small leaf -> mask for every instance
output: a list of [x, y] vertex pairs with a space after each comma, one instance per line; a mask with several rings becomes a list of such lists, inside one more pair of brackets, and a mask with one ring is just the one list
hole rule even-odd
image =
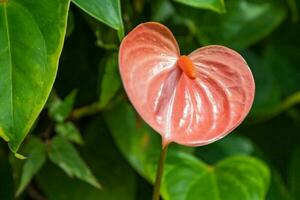
[[183, 4], [191, 6], [196, 8], [200, 8], [207, 9], [220, 13], [226, 13], [225, 4], [223, 0], [175, 0], [173, 1], [179, 2]]
[[28, 157], [25, 161], [25, 163], [22, 170], [21, 180], [16, 195], [19, 196], [30, 182], [34, 175], [38, 172], [45, 162], [46, 160], [46, 150], [45, 146], [42, 141], [36, 138], [31, 138], [28, 143], [25, 147], [25, 152], [27, 152]]
[[83, 144], [83, 140], [79, 131], [75, 125], [71, 122], [67, 122], [63, 123], [59, 123], [55, 125], [55, 130], [59, 135], [72, 142], [79, 144]]
[[63, 170], [71, 177], [75, 176], [77, 178], [90, 184], [99, 189], [101, 188], [100, 184], [99, 183], [94, 176], [89, 168], [79, 155], [77, 151], [71, 143], [65, 139], [58, 136], [54, 138], [50, 144], [50, 148], [49, 155], [50, 160], [57, 165]]
[[75, 4], [90, 15], [92, 16], [98, 20], [104, 23], [118, 31], [120, 40], [122, 38], [123, 38], [124, 34], [124, 30], [121, 12], [121, 9], [120, 0], [88, 0], [90, 1], [84, 0], [72, 0]]
[[[219, 199], [226, 200], [250, 200], [255, 199], [260, 200], [264, 200], [268, 189], [270, 178], [269, 170], [265, 164], [255, 158], [248, 156], [233, 156], [225, 158], [213, 166], [209, 166], [194, 156], [186, 153], [175, 147], [171, 143], [165, 165], [165, 170], [161, 189], [162, 195], [165, 200], [206, 200], [210, 199], [215, 200]], [[122, 103], [105, 113], [106, 120], [117, 144], [123, 154], [134, 168], [144, 177], [148, 180], [153, 183], [155, 178], [156, 168], [159, 156], [159, 150], [161, 146], [158, 134], [153, 134], [152, 130], [138, 119], [132, 108], [124, 103]]]
[[54, 82], [57, 71], [59, 58], [62, 48], [65, 35], [68, 9], [69, 9], [69, 0], [50, 1], [46, 0], [33, 1], [29, 0], [10, 0], [0, 2], [0, 131], [0, 136], [9, 141], [9, 146], [12, 151], [16, 153], [21, 143], [34, 123], [46, 102]]
[[289, 171], [289, 183], [292, 196], [295, 200], [298, 199], [300, 199], [300, 170], [299, 172], [300, 166], [300, 148], [297, 148], [294, 152], [291, 161]]
[[[119, 73], [118, 64], [118, 55], [115, 53], [110, 56], [107, 59], [105, 63], [105, 69], [104, 74], [101, 81], [101, 85], [100, 102], [100, 107], [105, 107], [113, 97], [114, 97], [121, 86], [121, 82]], [[104, 67], [102, 66], [101, 66], [99, 67]]]
[[[98, 20], [88, 15], [85, 15], [83, 16], [88, 25], [92, 30], [93, 31], [96, 38], [96, 45], [106, 50], [115, 50], [117, 51], [119, 47], [119, 41], [117, 33], [114, 29], [112, 29], [104, 24], [99, 22]], [[93, 42], [94, 44], [94, 39]]]
[[89, 164], [96, 177], [100, 180], [104, 190], [99, 190], [88, 184], [77, 179], [73, 179], [67, 176], [62, 170], [50, 163], [47, 163], [39, 173], [36, 180], [40, 188], [49, 200], [132, 200], [136, 199], [137, 189], [137, 175], [124, 158], [116, 147], [114, 142], [102, 119], [99, 116], [90, 120], [87, 124], [85, 129], [82, 130], [84, 137], [85, 145], [80, 148], [80, 153], [82, 156]]
[[77, 92], [75, 91], [73, 91], [62, 101], [58, 98], [51, 102], [51, 104], [49, 107], [49, 114], [51, 118], [58, 122], [63, 122], [70, 114], [72, 110]]

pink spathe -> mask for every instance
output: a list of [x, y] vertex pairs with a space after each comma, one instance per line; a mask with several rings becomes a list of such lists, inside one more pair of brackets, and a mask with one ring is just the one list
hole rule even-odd
[[137, 111], [144, 120], [162, 136], [163, 146], [173, 142], [189, 146], [199, 146], [211, 143], [223, 137], [239, 125], [244, 119], [248, 113], [253, 103], [255, 88], [254, 80], [251, 72], [245, 60], [236, 52], [226, 47], [215, 45], [199, 48], [188, 55], [188, 62], [191, 61], [196, 72], [196, 78], [190, 78], [178, 64], [178, 60], [180, 57], [180, 51], [176, 40], [170, 30], [161, 24], [153, 22], [147, 22], [139, 25], [126, 36], [121, 43], [119, 55], [119, 66], [122, 79], [125, 89], [130, 100]]

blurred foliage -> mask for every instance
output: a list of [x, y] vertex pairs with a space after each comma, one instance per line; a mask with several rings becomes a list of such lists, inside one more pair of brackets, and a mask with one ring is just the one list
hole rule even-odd
[[[240, 52], [245, 58], [254, 74], [256, 85], [256, 95], [253, 107], [248, 117], [238, 129], [222, 140], [206, 146], [194, 148], [171, 144], [167, 158], [162, 187], [162, 198], [168, 200], [219, 200], [244, 200], [300, 200], [300, 109], [299, 105], [300, 99], [300, 24], [298, 11], [300, 7], [300, 0], [132, 0], [73, 0], [70, 6], [66, 34], [55, 83], [47, 103], [18, 152], [28, 158], [20, 161], [11, 152], [4, 141], [0, 140], [0, 200], [25, 199], [39, 200], [43, 199], [58, 200], [80, 199], [93, 200], [101, 199], [108, 200], [145, 200], [150, 199], [161, 143], [159, 135], [143, 122], [130, 105], [122, 87], [118, 69], [118, 47], [122, 38], [133, 28], [140, 23], [148, 21], [159, 21], [171, 29], [179, 43], [182, 53], [186, 54], [204, 45], [219, 44], [228, 46]], [[36, 13], [45, 18], [57, 8], [48, 6], [48, 12], [37, 12], [37, 5], [27, 4], [35, 9], [27, 10], [25, 16]], [[35, 103], [23, 101], [26, 110], [35, 108]], [[1, 51], [4, 47], [0, 46], [0, 72], [2, 68]], [[0, 27], [0, 45], [4, 44], [2, 34]], [[16, 5], [22, 0], [8, 0]], [[0, 0], [0, 14], [5, 6]], [[18, 54], [20, 62], [25, 58]], [[29, 42], [36, 44], [32, 38]], [[32, 93], [38, 96], [42, 94]]]

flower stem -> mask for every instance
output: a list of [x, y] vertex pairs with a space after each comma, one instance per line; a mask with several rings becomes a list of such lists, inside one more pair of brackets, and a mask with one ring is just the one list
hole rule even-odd
[[160, 194], [160, 187], [163, 174], [164, 164], [166, 158], [168, 145], [164, 146], [163, 147], [160, 156], [159, 164], [158, 165], [156, 174], [156, 178], [154, 187], [153, 196], [152, 200], [159, 200]]

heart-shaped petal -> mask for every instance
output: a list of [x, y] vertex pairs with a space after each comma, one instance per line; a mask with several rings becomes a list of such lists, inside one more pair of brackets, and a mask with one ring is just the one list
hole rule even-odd
[[169, 29], [159, 23], [149, 22], [138, 26], [125, 37], [122, 42], [119, 54], [119, 64], [122, 80], [126, 91], [134, 107], [144, 120], [162, 136], [164, 145], [173, 142], [185, 145], [194, 146], [201, 146], [212, 142], [221, 138], [230, 132], [240, 124], [246, 116], [250, 109], [253, 102], [255, 86], [252, 74], [245, 60], [236, 52], [228, 48], [216, 45], [203, 47], [196, 50], [187, 56], [180, 56], [178, 45], [173, 35]]

